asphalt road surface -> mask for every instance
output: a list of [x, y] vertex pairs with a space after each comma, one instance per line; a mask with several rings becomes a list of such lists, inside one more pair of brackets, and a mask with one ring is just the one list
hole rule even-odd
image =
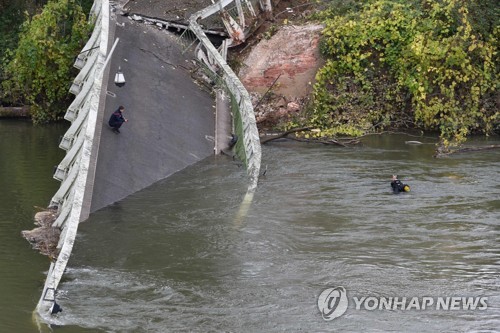
[[[182, 55], [182, 48], [177, 40], [178, 36], [164, 30], [133, 21], [125, 16], [113, 16], [110, 24], [115, 31], [110, 43], [118, 37], [119, 41], [112, 57], [109, 76], [104, 114], [100, 115], [102, 119], [102, 131], [96, 131], [101, 135], [90, 211], [93, 212], [146, 187], [214, 153], [214, 121], [215, 103], [213, 97], [194, 82], [188, 69], [192, 66], [190, 54]], [[125, 106], [124, 116], [129, 121], [123, 124], [120, 134], [114, 133], [107, 124], [110, 116], [121, 105]], [[126, 81], [124, 87], [119, 87], [114, 84], [115, 74], [120, 67]]]

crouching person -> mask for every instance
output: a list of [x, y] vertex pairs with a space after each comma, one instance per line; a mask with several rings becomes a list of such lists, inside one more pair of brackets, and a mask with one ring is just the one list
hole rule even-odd
[[108, 122], [109, 125], [116, 134], [120, 133], [119, 129], [123, 123], [128, 121], [128, 119], [124, 118], [122, 113], [125, 109], [124, 106], [119, 106], [119, 107], [111, 116]]

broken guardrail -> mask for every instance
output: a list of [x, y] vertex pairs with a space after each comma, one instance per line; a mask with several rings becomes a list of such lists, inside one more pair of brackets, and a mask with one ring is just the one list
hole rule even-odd
[[235, 1], [239, 4], [240, 0], [222, 0], [192, 15], [189, 20], [189, 28], [203, 46], [205, 51], [210, 59], [211, 63], [215, 65], [217, 73], [217, 83], [222, 86], [229, 95], [231, 99], [231, 107], [233, 114], [234, 129], [239, 138], [236, 144], [236, 149], [238, 156], [242, 159], [245, 164], [250, 180], [248, 191], [253, 193], [256, 189], [260, 171], [261, 159], [261, 152], [260, 141], [253, 108], [249, 94], [239, 79], [206, 35], [203, 30], [198, 21], [207, 17], [219, 11], [223, 11], [226, 6]]

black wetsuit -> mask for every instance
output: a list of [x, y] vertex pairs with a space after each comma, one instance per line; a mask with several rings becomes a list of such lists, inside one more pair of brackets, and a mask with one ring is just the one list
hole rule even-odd
[[391, 182], [391, 186], [394, 194], [395, 192], [396, 194], [401, 192], [405, 192], [404, 189], [405, 185], [406, 187], [407, 185], [402, 183], [400, 180], [396, 179]]

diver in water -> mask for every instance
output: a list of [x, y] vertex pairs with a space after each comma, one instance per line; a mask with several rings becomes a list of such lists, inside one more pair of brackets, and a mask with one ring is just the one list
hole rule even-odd
[[392, 178], [391, 185], [393, 192], [393, 193], [397, 194], [401, 192], [409, 192], [410, 190], [410, 189], [409, 185], [405, 184], [402, 183], [397, 177], [397, 175], [393, 175]]

